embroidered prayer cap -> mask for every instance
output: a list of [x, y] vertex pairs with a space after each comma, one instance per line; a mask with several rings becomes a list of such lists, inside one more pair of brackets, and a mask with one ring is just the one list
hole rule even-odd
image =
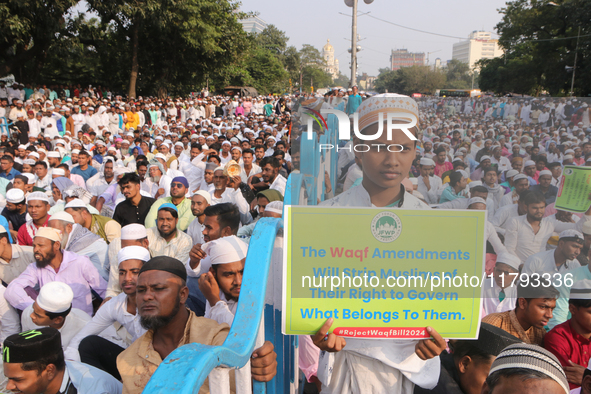
[[562, 231], [559, 236], [559, 240], [570, 241], [576, 242], [582, 245], [584, 244], [584, 236], [579, 231], [572, 229], [568, 229], [563, 231]]
[[35, 238], [37, 237], [41, 237], [46, 238], [52, 241], [61, 243], [62, 236], [62, 232], [59, 230], [54, 228], [48, 227], [42, 227], [37, 230], [35, 234]]
[[518, 174], [513, 177], [513, 182], [515, 182], [521, 179], [528, 179], [527, 175], [526, 175], [522, 173]]
[[491, 160], [490, 156], [486, 155], [483, 155], [480, 160], [480, 164], [481, 163], [485, 160]]
[[274, 202], [270, 202], [265, 208], [265, 212], [266, 211], [274, 213], [281, 214], [283, 213], [283, 202], [281, 201], [272, 201]]
[[232, 235], [232, 236], [223, 237], [206, 243], [202, 245], [202, 250], [209, 256], [212, 265], [232, 263], [246, 258], [248, 249], [248, 245], [236, 236]]
[[142, 239], [147, 237], [147, 231], [144, 225], [135, 223], [133, 224], [129, 224], [121, 228], [121, 240], [137, 240]]
[[521, 343], [511, 345], [502, 350], [493, 363], [489, 372], [489, 376], [495, 372], [510, 369], [525, 369], [542, 373], [557, 382], [564, 390], [566, 394], [570, 393], [568, 382], [565, 374], [558, 359], [551, 353], [547, 350], [539, 346], [530, 344]]
[[505, 253], [500, 253], [497, 257], [496, 262], [498, 263], [502, 263], [506, 264], [510, 266], [516, 270], [519, 270], [519, 266], [521, 265], [521, 260], [517, 257], [514, 255], [510, 253], [504, 252]]
[[203, 197], [207, 202], [209, 204], [211, 204], [211, 194], [208, 192], [204, 190], [198, 190], [198, 191], [194, 193], [194, 195], [198, 195]]
[[54, 214], [50, 216], [49, 221], [56, 220], [60, 220], [68, 223], [75, 224], [75, 221], [72, 216], [68, 213], [64, 211], [60, 211], [60, 212]]
[[17, 204], [22, 202], [25, 200], [25, 196], [23, 191], [22, 190], [17, 188], [9, 189], [6, 193], [6, 200], [8, 203]]
[[468, 184], [468, 185], [471, 190], [474, 187], [478, 186], [482, 186], [482, 181], [473, 181]]
[[143, 247], [135, 245], [125, 247], [120, 250], [117, 255], [118, 262], [119, 264], [124, 261], [132, 259], [142, 260], [143, 262], [147, 262], [151, 258], [149, 250]]
[[540, 171], [539, 175], [540, 177], [544, 175], [547, 175], [552, 176], [552, 172], [549, 170], [543, 170], [541, 171]]
[[570, 299], [576, 299], [591, 300], [591, 280], [587, 279], [583, 279], [585, 280], [580, 280], [574, 283], [570, 290]]
[[56, 168], [52, 170], [52, 176], [56, 175], [61, 177], [65, 176], [65, 172], [64, 169], [58, 168]]
[[4, 363], [24, 363], [36, 361], [45, 358], [51, 357], [62, 352], [61, 336], [57, 329], [50, 327], [43, 327], [11, 335], [4, 340], [2, 354]]
[[158, 256], [151, 259], [144, 264], [140, 270], [139, 274], [141, 275], [144, 272], [152, 270], [156, 270], [168, 272], [172, 274], [177, 276], [186, 282], [187, 276], [185, 265], [178, 260], [174, 258], [166, 256]]
[[60, 152], [55, 151], [51, 151], [47, 153], [47, 157], [50, 158], [59, 158], [61, 157], [59, 153]]
[[49, 203], [49, 198], [46, 193], [42, 192], [33, 192], [29, 194], [27, 198], [27, 203], [31, 201], [43, 201]]
[[55, 282], [50, 282], [41, 287], [39, 294], [35, 301], [40, 308], [51, 313], [61, 313], [67, 311], [71, 307], [74, 294], [71, 288], [68, 284], [62, 282], [54, 281]]
[[358, 127], [360, 131], [373, 124], [379, 122], [379, 113], [383, 114], [383, 121], [387, 120], [388, 113], [400, 113], [409, 116], [403, 120], [414, 118], [418, 121], [419, 115], [418, 106], [415, 100], [408, 96], [391, 93], [386, 93], [373, 96], [367, 99], [360, 104], [357, 111], [359, 115]]

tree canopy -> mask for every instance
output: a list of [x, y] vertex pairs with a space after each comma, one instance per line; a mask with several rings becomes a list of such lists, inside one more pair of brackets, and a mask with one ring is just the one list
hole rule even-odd
[[[480, 61], [481, 70], [479, 81], [481, 89], [498, 93], [516, 93], [537, 95], [543, 93], [548, 93], [553, 96], [569, 95], [573, 72], [566, 67], [574, 67], [575, 55], [577, 53], [576, 77], [574, 89], [575, 95], [586, 96], [591, 94], [591, 21], [591, 2], [584, 0], [567, 0], [552, 2], [537, 0], [517, 0], [509, 2], [499, 10], [503, 16], [501, 21], [496, 27], [499, 34], [499, 44], [505, 51], [504, 57]], [[577, 37], [580, 29], [581, 36], [577, 47]]]

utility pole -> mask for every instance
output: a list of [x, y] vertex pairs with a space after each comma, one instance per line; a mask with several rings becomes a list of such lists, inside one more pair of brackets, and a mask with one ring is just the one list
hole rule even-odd
[[355, 85], [357, 69], [357, 18], [358, 0], [353, 0], [352, 15], [352, 34], [351, 45], [352, 43], [351, 52], [351, 72], [350, 87], [353, 87]]
[[575, 53], [575, 57], [573, 69], [573, 73], [571, 83], [570, 96], [574, 98], [574, 85], [575, 77], [577, 62], [578, 50], [581, 28], [579, 25], [578, 29], [578, 33], [576, 46]]

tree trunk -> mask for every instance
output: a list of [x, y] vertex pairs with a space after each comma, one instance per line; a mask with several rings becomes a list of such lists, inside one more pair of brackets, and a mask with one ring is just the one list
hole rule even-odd
[[131, 62], [131, 71], [129, 83], [128, 93], [128, 97], [135, 98], [136, 96], [136, 85], [139, 69], [138, 55], [139, 43], [139, 17], [135, 16], [134, 19], [131, 32], [131, 49], [132, 53]]

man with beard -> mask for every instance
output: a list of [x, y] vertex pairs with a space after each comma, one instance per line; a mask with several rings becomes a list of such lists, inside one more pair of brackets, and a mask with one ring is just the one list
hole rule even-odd
[[119, 223], [123, 227], [129, 224], [136, 223], [143, 224], [145, 223], [145, 219], [152, 205], [156, 200], [153, 198], [141, 195], [140, 190], [140, 179], [138, 175], [134, 173], [126, 173], [118, 182], [121, 192], [125, 197], [126, 199], [117, 205], [112, 218]]
[[190, 224], [187, 230], [187, 234], [192, 238], [194, 244], [201, 244], [204, 242], [202, 232], [204, 228], [205, 214], [205, 209], [211, 204], [211, 195], [207, 191], [199, 190], [191, 197], [191, 211], [195, 218]]
[[[197, 316], [185, 307], [189, 291], [186, 285], [187, 274], [182, 262], [170, 257], [161, 256], [153, 258], [142, 266], [138, 277], [136, 299], [140, 322], [147, 332], [117, 357], [117, 364], [122, 380], [125, 392], [129, 394], [140, 394], [159, 365], [169, 354], [180, 346], [190, 343], [198, 343], [215, 346], [222, 345], [229, 331], [228, 324], [219, 324], [215, 321]], [[270, 342], [266, 342], [263, 346], [254, 351], [251, 360], [251, 372], [254, 380], [266, 382], [271, 380], [276, 373], [276, 355]], [[207, 391], [207, 385], [200, 389]]]
[[505, 244], [507, 251], [519, 257], [523, 263], [531, 256], [537, 253], [545, 251], [547, 242], [554, 232], [561, 232], [565, 230], [575, 229], [578, 233], [581, 231], [584, 224], [591, 219], [591, 206], [577, 223], [568, 223], [560, 221], [552, 216], [548, 217], [544, 217], [546, 204], [544, 195], [539, 192], [531, 192], [524, 198], [524, 202], [526, 209], [526, 214], [513, 219], [507, 227], [505, 238]]
[[170, 186], [172, 179], [167, 175], [164, 167], [161, 163], [155, 160], [151, 162], [148, 168], [148, 176], [147, 182], [150, 187], [150, 194], [156, 199], [162, 197], [166, 197], [170, 196]]
[[578, 231], [571, 229], [562, 231], [559, 236], [558, 244], [556, 249], [540, 252], [530, 256], [526, 261], [522, 269], [522, 273], [529, 275], [536, 273], [541, 275], [547, 273], [551, 275], [557, 272], [564, 273], [580, 267], [580, 263], [578, 262], [577, 258], [584, 243], [584, 236]]
[[56, 228], [62, 232], [62, 240], [63, 250], [78, 254], [89, 258], [102, 277], [107, 281], [109, 277], [108, 246], [104, 240], [99, 236], [93, 233], [86, 228], [76, 223], [73, 216], [63, 210], [51, 216], [48, 222], [48, 227]]
[[240, 183], [240, 176], [229, 176], [228, 171], [228, 167], [225, 168], [219, 167], [214, 170], [214, 184], [215, 190], [211, 197], [211, 204], [228, 203], [234, 203], [240, 210], [242, 224], [245, 225], [253, 221], [250, 212], [250, 208], [239, 187]]
[[146, 218], [145, 223], [146, 228], [148, 228], [156, 226], [156, 219], [158, 210], [160, 206], [166, 203], [171, 203], [177, 208], [179, 215], [179, 219], [177, 225], [179, 230], [186, 231], [191, 223], [195, 218], [192, 213], [191, 208], [191, 201], [185, 197], [189, 188], [189, 182], [184, 176], [174, 177], [171, 183], [170, 192], [171, 196], [158, 199], [152, 206]]
[[79, 332], [71, 341], [65, 352], [67, 359], [83, 362], [105, 371], [120, 380], [121, 378], [117, 369], [116, 358], [122, 352], [124, 348], [98, 335], [114, 323], [118, 323], [125, 327], [131, 338], [131, 344], [147, 331], [140, 326], [136, 306], [136, 288], [139, 271], [145, 262], [151, 259], [148, 249], [135, 245], [122, 248], [117, 255], [118, 263], [118, 281], [123, 292], [112, 299], [106, 301], [97, 312], [90, 323]]
[[[287, 180], [279, 172], [281, 168], [281, 163], [276, 157], [265, 157], [260, 163], [261, 173], [250, 178], [251, 187], [259, 191], [263, 190], [267, 188], [278, 190], [284, 196]], [[259, 182], [255, 183], [254, 184], [256, 177], [260, 177]]]
[[19, 245], [26, 245], [31, 246], [33, 243], [33, 238], [39, 228], [47, 226], [49, 218], [48, 212], [50, 208], [49, 203], [49, 199], [45, 193], [41, 192], [31, 192], [27, 198], [27, 207], [28, 213], [31, 217], [31, 220], [27, 220], [27, 222], [19, 228], [17, 239]]
[[91, 289], [101, 297], [104, 297], [107, 284], [87, 257], [78, 255], [61, 249], [62, 232], [56, 229], [42, 226], [37, 232], [33, 241], [33, 250], [36, 263], [28, 266], [25, 271], [10, 283], [6, 290], [5, 295], [6, 300], [16, 309], [23, 310], [34, 302], [31, 296], [36, 294], [35, 287], [41, 287], [46, 283], [53, 281], [59, 281], [68, 284], [74, 292], [73, 307], [80, 309], [91, 315], [93, 311]]
[[149, 249], [152, 256], [168, 256], [178, 258], [184, 261], [188, 260], [192, 244], [192, 238], [177, 228], [179, 218], [177, 207], [170, 203], [167, 203], [160, 206], [158, 210], [156, 227], [148, 228], [147, 234], [149, 245]]

